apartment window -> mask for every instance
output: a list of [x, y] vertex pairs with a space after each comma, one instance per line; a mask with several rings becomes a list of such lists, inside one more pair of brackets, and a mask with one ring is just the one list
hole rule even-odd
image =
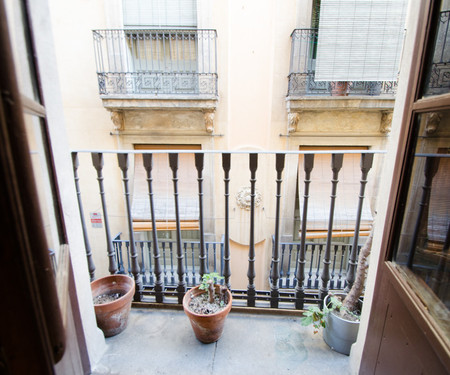
[[[360, 165], [361, 153], [345, 154], [343, 158], [343, 165], [340, 171], [334, 215], [332, 236], [337, 238], [354, 236], [359, 197], [361, 173]], [[331, 154], [314, 154], [314, 167], [311, 174], [311, 180], [309, 194], [307, 220], [307, 238], [326, 238], [327, 234], [329, 218], [331, 187], [330, 182], [332, 178], [331, 161]], [[370, 202], [367, 191], [363, 206], [360, 230], [360, 235], [368, 235], [373, 218], [370, 207]], [[304, 183], [304, 155], [299, 155], [298, 188], [299, 214], [301, 219], [303, 209]], [[343, 146], [339, 147], [332, 146], [328, 147], [308, 146], [301, 146], [300, 151], [350, 150], [355, 151], [368, 149], [368, 147]]]
[[[157, 230], [166, 230], [170, 231], [176, 229], [176, 222], [172, 173], [170, 167], [167, 153], [153, 153], [152, 184], [155, 215]], [[199, 216], [198, 191], [197, 173], [193, 153], [178, 153], [179, 161], [177, 174], [178, 178], [180, 226], [182, 230], [198, 230], [199, 226], [198, 220]], [[143, 165], [142, 154], [135, 154], [135, 166], [132, 211], [133, 227], [135, 231], [150, 231], [152, 227], [147, 175]], [[201, 150], [201, 145], [135, 145], [135, 150]]]
[[320, 7], [319, 33], [315, 77], [315, 81], [396, 81], [398, 73], [404, 35], [407, 0], [321, 0]]

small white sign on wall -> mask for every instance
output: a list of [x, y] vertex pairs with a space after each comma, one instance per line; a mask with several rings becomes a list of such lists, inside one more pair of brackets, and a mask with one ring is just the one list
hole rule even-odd
[[90, 214], [91, 224], [93, 228], [102, 228], [102, 220], [101, 213], [97, 212], [91, 212]]

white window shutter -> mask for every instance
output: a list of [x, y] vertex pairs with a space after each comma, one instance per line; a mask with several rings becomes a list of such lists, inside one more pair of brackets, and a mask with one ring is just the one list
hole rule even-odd
[[407, 8], [407, 0], [321, 0], [318, 42], [315, 76], [315, 81], [396, 81], [399, 67], [404, 36], [405, 19]]
[[122, 0], [123, 8], [124, 25], [128, 28], [154, 27], [163, 28], [181, 28], [179, 27], [194, 28], [197, 26], [197, 0]]

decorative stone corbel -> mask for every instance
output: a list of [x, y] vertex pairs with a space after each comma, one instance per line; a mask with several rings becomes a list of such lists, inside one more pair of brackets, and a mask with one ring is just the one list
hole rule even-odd
[[383, 111], [382, 114], [380, 126], [380, 132], [386, 134], [390, 133], [391, 132], [392, 124], [392, 118], [393, 112], [391, 111]]
[[111, 111], [110, 115], [111, 117], [111, 119], [114, 125], [114, 129], [115, 131], [119, 131], [124, 130], [124, 119], [123, 112], [121, 111]]
[[292, 112], [288, 113], [288, 134], [292, 133], [296, 131], [297, 131], [298, 121], [299, 123], [300, 114], [297, 112]]
[[433, 134], [437, 131], [440, 124], [441, 118], [442, 120], [442, 114], [435, 112], [431, 112], [426, 115], [426, 121], [425, 130], [427, 134], [427, 135], [432, 134]]
[[205, 124], [205, 128], [208, 133], [213, 133], [214, 129], [214, 114], [215, 114], [213, 109], [209, 109], [207, 110], [203, 110]]

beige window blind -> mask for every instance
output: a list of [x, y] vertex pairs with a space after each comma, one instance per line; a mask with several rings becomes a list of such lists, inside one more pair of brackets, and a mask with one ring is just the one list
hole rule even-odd
[[404, 36], [405, 20], [407, 8], [407, 0], [321, 0], [317, 56], [315, 70], [315, 81], [396, 81], [398, 73]]
[[173, 28], [188, 27], [192, 28], [197, 26], [197, 0], [123, 0], [123, 10], [124, 26], [127, 28], [133, 28], [150, 27]]

